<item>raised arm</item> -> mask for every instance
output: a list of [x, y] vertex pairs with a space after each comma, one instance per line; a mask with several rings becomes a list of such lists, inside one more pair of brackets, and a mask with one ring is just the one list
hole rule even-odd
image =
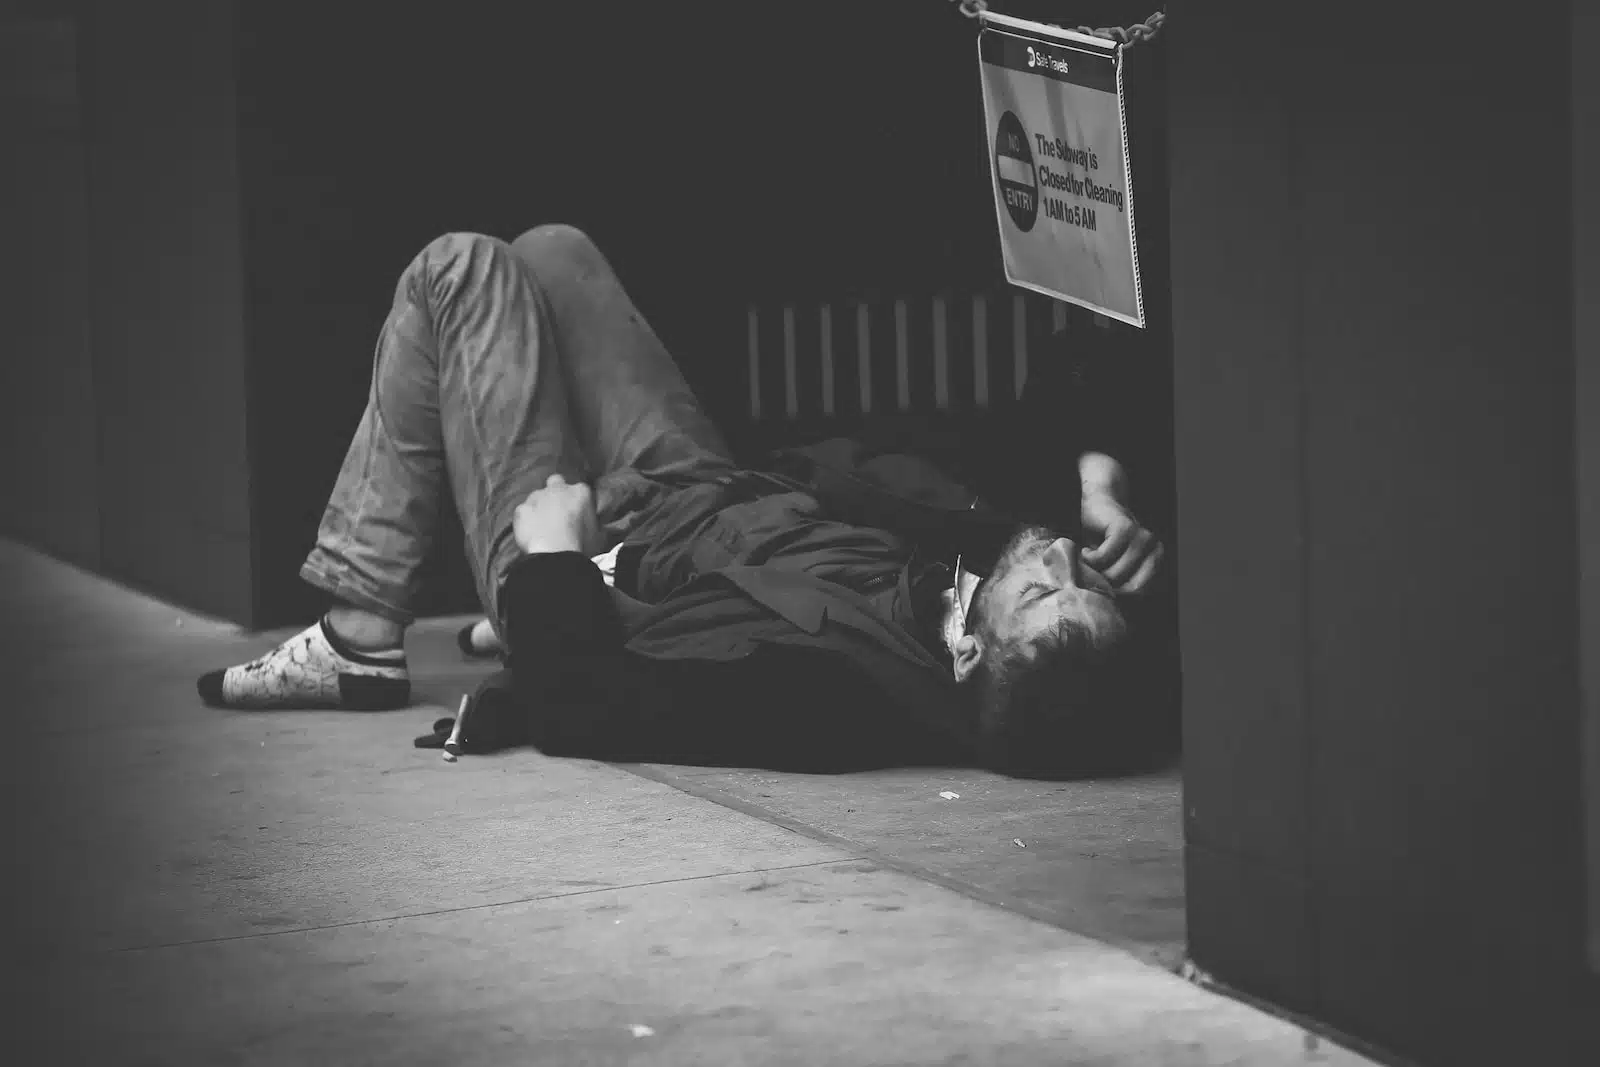
[[[1122, 593], [1135, 594], [1148, 590], [1161, 572], [1165, 549], [1153, 527], [1134, 513], [1135, 493], [1148, 490], [1136, 485], [1142, 459], [1147, 464], [1152, 445], [1144, 439], [1151, 425], [1144, 409], [1153, 401], [1139, 364], [1122, 354], [1111, 353], [1090, 362], [1076, 364], [1064, 359], [1047, 360], [1032, 369], [1021, 402], [1007, 414], [1009, 421], [997, 425], [996, 451], [992, 458], [1001, 483], [1009, 482], [1012, 495], [1038, 494], [1051, 499], [1051, 509], [1064, 518], [1069, 509], [1081, 528], [1085, 562], [1104, 573]], [[1060, 469], [1060, 477], [1041, 485], [1038, 471]]]

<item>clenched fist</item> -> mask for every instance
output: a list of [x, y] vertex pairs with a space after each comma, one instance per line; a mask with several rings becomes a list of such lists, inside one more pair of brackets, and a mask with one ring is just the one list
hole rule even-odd
[[514, 512], [513, 537], [525, 553], [580, 552], [592, 556], [601, 550], [599, 529], [591, 487], [584, 483], [568, 484], [560, 473], [549, 476], [545, 487], [534, 491]]
[[1084, 495], [1082, 505], [1082, 525], [1090, 540], [1098, 539], [1098, 543], [1081, 553], [1083, 561], [1103, 573], [1120, 594], [1139, 594], [1149, 588], [1157, 577], [1166, 550], [1157, 536], [1139, 522], [1125, 506], [1107, 492], [1091, 492]]

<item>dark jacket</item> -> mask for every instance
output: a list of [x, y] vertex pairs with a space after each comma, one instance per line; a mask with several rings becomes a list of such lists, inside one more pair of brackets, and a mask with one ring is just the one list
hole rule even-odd
[[[463, 735], [468, 752], [530, 742], [552, 754], [667, 760], [726, 755], [742, 761], [784, 753], [803, 761], [914, 746], [962, 760], [983, 751], [973, 720], [944, 660], [917, 631], [912, 592], [920, 565], [964, 553], [982, 571], [1020, 518], [1078, 535], [1075, 456], [1090, 448], [1125, 457], [1135, 452], [1113, 405], [1097, 405], [1067, 382], [1030, 383], [1030, 398], [982, 442], [990, 471], [945, 472], [960, 462], [932, 463], [888, 436], [875, 441], [838, 438], [773, 454], [760, 470], [743, 470], [706, 482], [665, 486], [628, 470], [602, 479], [596, 491], [602, 524], [623, 537], [614, 589], [608, 589], [594, 564], [578, 554], [527, 557], [514, 565], [501, 588], [509, 666], [479, 687]], [[1009, 515], [980, 502], [963, 482], [977, 482], [1013, 509]], [[963, 443], [947, 460], [976, 454]]]
[[463, 734], [469, 750], [532, 742], [546, 751], [616, 758], [677, 758], [715, 748], [780, 747], [792, 752], [832, 746], [864, 752], [903, 737], [956, 755], [977, 751], [972, 717], [954, 684], [948, 664], [919, 636], [912, 596], [920, 562], [949, 559], [957, 550], [991, 558], [1016, 521], [974, 500], [973, 494], [925, 459], [840, 438], [774, 454], [766, 471], [741, 471], [687, 487], [653, 486], [635, 475], [622, 490], [610, 484], [606, 509], [634, 516], [619, 556], [615, 589], [608, 588], [592, 562], [577, 553], [526, 557], [512, 567], [501, 590], [509, 668], [480, 687]]

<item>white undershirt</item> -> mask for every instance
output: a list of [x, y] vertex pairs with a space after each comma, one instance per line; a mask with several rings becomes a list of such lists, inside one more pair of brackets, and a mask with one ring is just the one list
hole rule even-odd
[[621, 542], [605, 553], [591, 557], [592, 561], [602, 574], [605, 584], [614, 587], [617, 558], [621, 546]]

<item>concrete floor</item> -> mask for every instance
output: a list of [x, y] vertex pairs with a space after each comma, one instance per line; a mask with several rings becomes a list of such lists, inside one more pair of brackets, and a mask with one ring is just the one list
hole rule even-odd
[[1120, 779], [1058, 782], [1017, 779], [971, 768], [906, 767], [851, 774], [799, 774], [756, 768], [716, 768], [646, 765], [629, 769], [697, 795], [777, 823], [974, 898], [1122, 947], [1149, 962], [1175, 971], [1185, 960], [1181, 790], [1177, 770]]
[[[16, 744], [6, 779], [16, 814], [9, 960], [25, 1023], [11, 1031], [26, 1063], [213, 1064], [733, 1064], [1352, 1064], [1369, 1062], [1285, 1022], [1194, 986], [1126, 951], [994, 903], [977, 878], [939, 870], [928, 849], [895, 852], [893, 827], [914, 825], [924, 781], [899, 777], [845, 786], [854, 808], [874, 812], [867, 846], [852, 840], [852, 822], [809, 795], [840, 784], [742, 773], [620, 767], [520, 753], [447, 765], [409, 743], [481, 670], [453, 654], [449, 620], [419, 626], [410, 647], [420, 703], [396, 714], [226, 713], [202, 708], [192, 686], [199, 671], [251, 657], [276, 635], [249, 636], [0, 542], [0, 582]], [[1148, 886], [1156, 918], [1142, 947], [1158, 958], [1173, 936], [1163, 873]], [[941, 818], [954, 838], [1012, 828], [975, 806]], [[1083, 884], [1062, 884], [1062, 916], [1098, 913]], [[782, 792], [770, 814], [738, 797], [752, 781]], [[971, 779], [964, 787], [992, 809], [1007, 786]], [[1152, 805], [1171, 784], [1152, 779], [1126, 795]], [[1029, 829], [1031, 847], [1052, 848], [1043, 823]], [[1093, 795], [1080, 792], [1070, 802], [1093, 819]]]

